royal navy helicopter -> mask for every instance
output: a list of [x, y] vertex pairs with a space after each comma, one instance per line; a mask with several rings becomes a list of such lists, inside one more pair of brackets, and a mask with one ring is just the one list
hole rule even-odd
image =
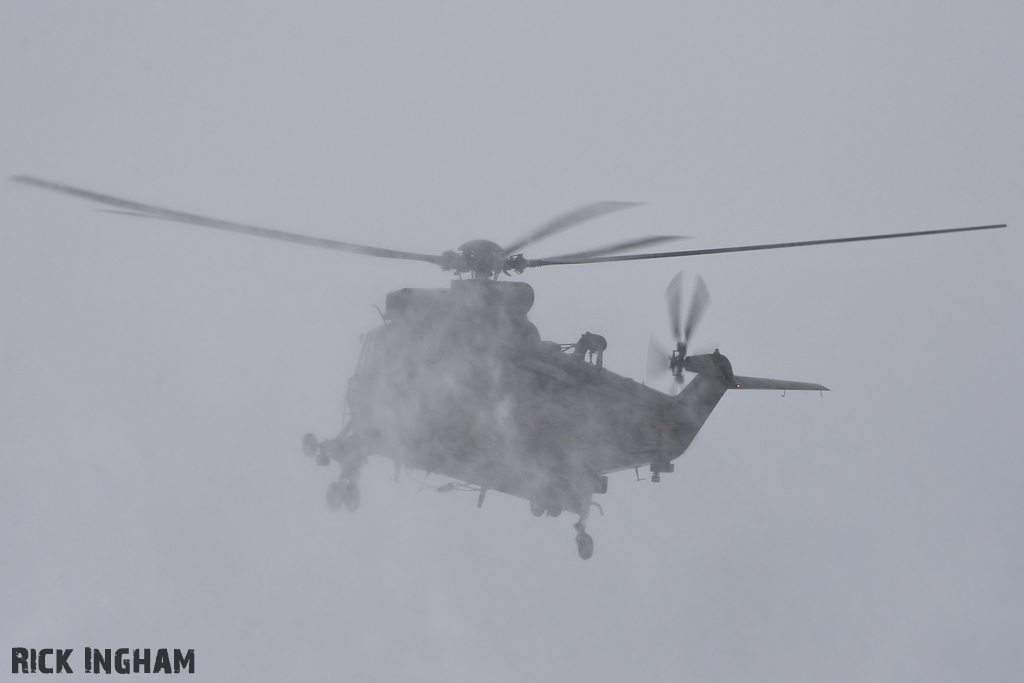
[[597, 249], [541, 259], [526, 259], [522, 250], [543, 239], [584, 222], [635, 205], [629, 202], [596, 202], [565, 213], [503, 247], [489, 240], [474, 240], [439, 255], [406, 252], [302, 235], [175, 211], [36, 178], [19, 176], [15, 181], [97, 202], [123, 214], [173, 221], [375, 257], [427, 262], [457, 275], [447, 289], [399, 289], [387, 294], [382, 325], [365, 334], [357, 367], [348, 384], [343, 427], [336, 437], [320, 441], [310, 433], [303, 438], [303, 451], [320, 465], [338, 462], [341, 476], [327, 488], [328, 507], [358, 509], [360, 469], [370, 455], [382, 456], [408, 468], [443, 475], [452, 480], [436, 490], [478, 490], [478, 506], [492, 490], [526, 499], [534, 516], [574, 513], [578, 556], [590, 559], [595, 545], [586, 528], [595, 495], [607, 493], [609, 473], [648, 467], [652, 483], [672, 470], [726, 391], [759, 389], [828, 391], [821, 384], [735, 375], [728, 357], [718, 352], [689, 355], [690, 340], [710, 301], [707, 286], [698, 277], [684, 317], [682, 275], [674, 277], [666, 292], [674, 349], [665, 353], [652, 341], [647, 362], [650, 375], [672, 375], [675, 389], [667, 394], [604, 368], [605, 338], [589, 331], [568, 345], [544, 340], [527, 316], [534, 301], [534, 290], [526, 283], [498, 279], [538, 267], [666, 258], [830, 244], [995, 229], [1004, 224], [733, 247], [633, 254], [623, 253], [676, 238], [661, 236], [636, 238]]

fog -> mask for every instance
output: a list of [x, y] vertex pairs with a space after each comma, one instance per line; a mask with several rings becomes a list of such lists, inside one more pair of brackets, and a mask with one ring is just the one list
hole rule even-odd
[[606, 337], [605, 368], [643, 381], [649, 336], [668, 342], [664, 289], [678, 271], [706, 280], [712, 301], [693, 346], [723, 350], [737, 374], [822, 383], [831, 393], [728, 392], [677, 466], [658, 483], [617, 472], [587, 525], [597, 547], [591, 560], [578, 559], [571, 516], [533, 518], [526, 500], [491, 492], [478, 510], [476, 493], [421, 490], [422, 471], [394, 473], [390, 461], [371, 458], [362, 472], [359, 512], [329, 512], [324, 494], [338, 467], [317, 468], [299, 448], [304, 432], [332, 436], [341, 430], [344, 390], [359, 358], [360, 335], [377, 326], [387, 293], [405, 287], [446, 287], [452, 277], [431, 264], [382, 260], [100, 212], [87, 202], [3, 181], [0, 195], [0, 646], [75, 649], [70, 665], [81, 678], [83, 648], [193, 648], [197, 680], [747, 680], [1010, 681], [1024, 673], [1021, 422], [1024, 332], [1020, 180], [1024, 171], [1024, 8], [1018, 3], [869, 3], [823, 3], [609, 6], [575, 3], [339, 5], [335, 3], [3, 3], [0, 15], [0, 177], [29, 174], [180, 210], [329, 238], [435, 255], [475, 238], [505, 244], [567, 209], [600, 199], [645, 202], [529, 247], [529, 258], [573, 252], [641, 235], [688, 235], [684, 249], [1005, 223], [1001, 231], [634, 263], [542, 267], [517, 277], [537, 291], [530, 317], [543, 339], [572, 344], [586, 330]]

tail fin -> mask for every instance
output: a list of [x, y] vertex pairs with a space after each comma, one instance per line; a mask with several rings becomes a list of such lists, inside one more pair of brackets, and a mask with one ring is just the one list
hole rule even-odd
[[687, 357], [684, 362], [685, 370], [713, 377], [727, 384], [728, 389], [752, 389], [805, 390], [826, 391], [830, 389], [819, 384], [793, 381], [739, 376], [734, 376], [730, 361], [716, 349], [714, 353]]
[[730, 388], [737, 389], [765, 389], [788, 390], [806, 390], [829, 391], [829, 389], [819, 384], [793, 381], [739, 376], [734, 376], [735, 382]]
[[697, 373], [687, 384], [681, 393], [672, 399], [668, 409], [665, 449], [667, 459], [673, 459], [684, 452], [688, 447], [721, 398], [730, 387], [716, 374]]
[[667, 449], [672, 460], [686, 450], [723, 395], [730, 389], [761, 389], [829, 391], [821, 384], [739, 376], [734, 375], [729, 360], [717, 351], [713, 353], [686, 357], [684, 369], [695, 374], [680, 394], [671, 401], [668, 412]]

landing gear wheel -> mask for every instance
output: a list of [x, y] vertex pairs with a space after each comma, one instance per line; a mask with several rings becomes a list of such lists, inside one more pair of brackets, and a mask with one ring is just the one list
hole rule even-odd
[[330, 510], [337, 511], [343, 507], [350, 512], [354, 512], [358, 509], [360, 502], [360, 491], [358, 485], [352, 481], [338, 481], [330, 483], [327, 490], [327, 504]]
[[304, 454], [309, 457], [314, 456], [319, 448], [319, 443], [314, 434], [308, 433], [303, 437], [302, 444], [302, 449]]
[[547, 512], [548, 516], [553, 517], [557, 517], [561, 514], [562, 510], [561, 508], [556, 506], [551, 507], [547, 508]]
[[535, 501], [530, 500], [530, 509], [533, 516], [538, 517], [543, 516], [545, 512], [545, 507], [541, 504]]
[[346, 504], [344, 485], [340, 482], [332, 482], [327, 489], [327, 502], [328, 508], [332, 511], [336, 511]]
[[343, 499], [345, 508], [350, 512], [354, 512], [358, 509], [360, 502], [360, 491], [358, 485], [354, 482], [350, 481], [344, 485], [343, 492]]
[[588, 534], [584, 532], [579, 532], [576, 537], [576, 541], [580, 558], [586, 560], [591, 558], [593, 554], [594, 546], [593, 538]]

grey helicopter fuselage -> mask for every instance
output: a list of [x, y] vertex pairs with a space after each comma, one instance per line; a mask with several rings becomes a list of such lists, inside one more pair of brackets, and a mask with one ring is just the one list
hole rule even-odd
[[649, 465], [654, 473], [672, 471], [671, 461], [684, 452], [728, 386], [728, 360], [719, 355], [675, 398], [603, 368], [603, 345], [586, 349], [586, 340], [604, 340], [587, 332], [574, 346], [544, 341], [526, 316], [534, 301], [533, 289], [526, 283], [470, 279], [454, 281], [450, 289], [402, 289], [388, 294], [383, 325], [366, 334], [357, 368], [349, 383], [347, 403], [351, 415], [343, 449], [337, 449], [339, 462], [376, 453], [404, 465], [530, 500], [535, 510], [586, 512], [593, 494], [606, 492], [608, 473]]

